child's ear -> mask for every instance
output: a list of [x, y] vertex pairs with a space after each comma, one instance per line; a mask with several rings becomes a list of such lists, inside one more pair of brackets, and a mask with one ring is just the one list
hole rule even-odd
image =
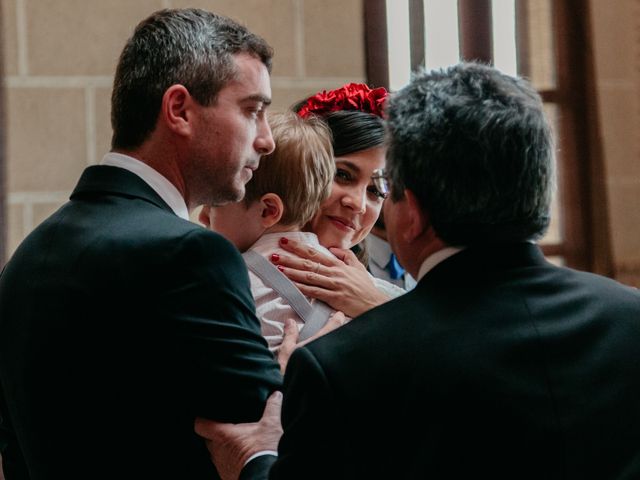
[[271, 227], [279, 222], [283, 215], [283, 203], [280, 197], [274, 193], [266, 193], [259, 199], [262, 206], [261, 218], [262, 226], [266, 229]]
[[205, 227], [210, 228], [210, 211], [211, 207], [208, 205], [204, 205], [201, 210], [198, 216], [199, 221], [205, 226]]

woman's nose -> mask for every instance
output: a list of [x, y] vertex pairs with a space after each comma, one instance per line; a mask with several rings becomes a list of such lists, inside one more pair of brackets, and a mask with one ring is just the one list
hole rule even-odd
[[343, 205], [353, 210], [357, 213], [364, 213], [366, 209], [366, 188], [358, 188], [352, 190], [345, 195], [343, 197], [342, 201]]

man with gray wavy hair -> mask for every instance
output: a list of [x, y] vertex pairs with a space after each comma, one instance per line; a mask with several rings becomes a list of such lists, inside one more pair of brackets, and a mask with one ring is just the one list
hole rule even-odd
[[[419, 73], [391, 99], [388, 109], [389, 148], [387, 162], [390, 198], [383, 207], [389, 240], [401, 263], [419, 282], [413, 291], [367, 312], [336, 331], [294, 351], [286, 370], [279, 458], [260, 457], [249, 462], [241, 472], [248, 478], [263, 478], [271, 460], [270, 479], [392, 479], [623, 479], [640, 477], [640, 362], [636, 361], [640, 336], [640, 293], [609, 279], [549, 264], [536, 244], [547, 228], [554, 177], [553, 141], [540, 98], [528, 83], [482, 64], [463, 63], [444, 70]], [[276, 425], [274, 410], [268, 407], [261, 423], [239, 426], [199, 421], [197, 425], [218, 465], [233, 467], [235, 458], [249, 459], [255, 443]]]
[[198, 9], [160, 10], [139, 24], [124, 48], [116, 70], [112, 100], [113, 147], [100, 164], [86, 168], [68, 202], [26, 238], [7, 265], [0, 279], [0, 447], [6, 479], [155, 479], [212, 480], [218, 477], [203, 442], [193, 431], [195, 416], [234, 422], [258, 420], [270, 393], [281, 386], [280, 370], [261, 335], [245, 265], [238, 251], [223, 237], [189, 221], [189, 212], [201, 204], [219, 205], [240, 200], [262, 156], [274, 151], [274, 143], [265, 113], [271, 101], [270, 73], [272, 50], [266, 42], [229, 18]]

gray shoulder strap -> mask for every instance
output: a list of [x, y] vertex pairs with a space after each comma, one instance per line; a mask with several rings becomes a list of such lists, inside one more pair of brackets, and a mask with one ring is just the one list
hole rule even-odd
[[300, 333], [299, 341], [307, 339], [314, 334], [324, 326], [332, 312], [331, 308], [323, 302], [315, 302], [313, 306], [292, 282], [270, 262], [258, 253], [252, 250], [249, 250], [242, 255], [248, 268], [267, 285], [272, 288], [283, 298], [287, 301], [294, 311], [298, 314], [305, 324]]

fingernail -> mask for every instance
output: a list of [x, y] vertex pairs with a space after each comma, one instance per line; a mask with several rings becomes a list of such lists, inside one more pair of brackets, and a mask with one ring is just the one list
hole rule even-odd
[[280, 272], [284, 272], [284, 267], [280, 265], [278, 265], [277, 268]]
[[284, 245], [288, 244], [288, 239], [284, 237], [283, 237], [281, 238], [280, 239], [280, 243]]
[[280, 258], [281, 257], [277, 254], [272, 254], [271, 257], [271, 261], [274, 262], [278, 262]]

